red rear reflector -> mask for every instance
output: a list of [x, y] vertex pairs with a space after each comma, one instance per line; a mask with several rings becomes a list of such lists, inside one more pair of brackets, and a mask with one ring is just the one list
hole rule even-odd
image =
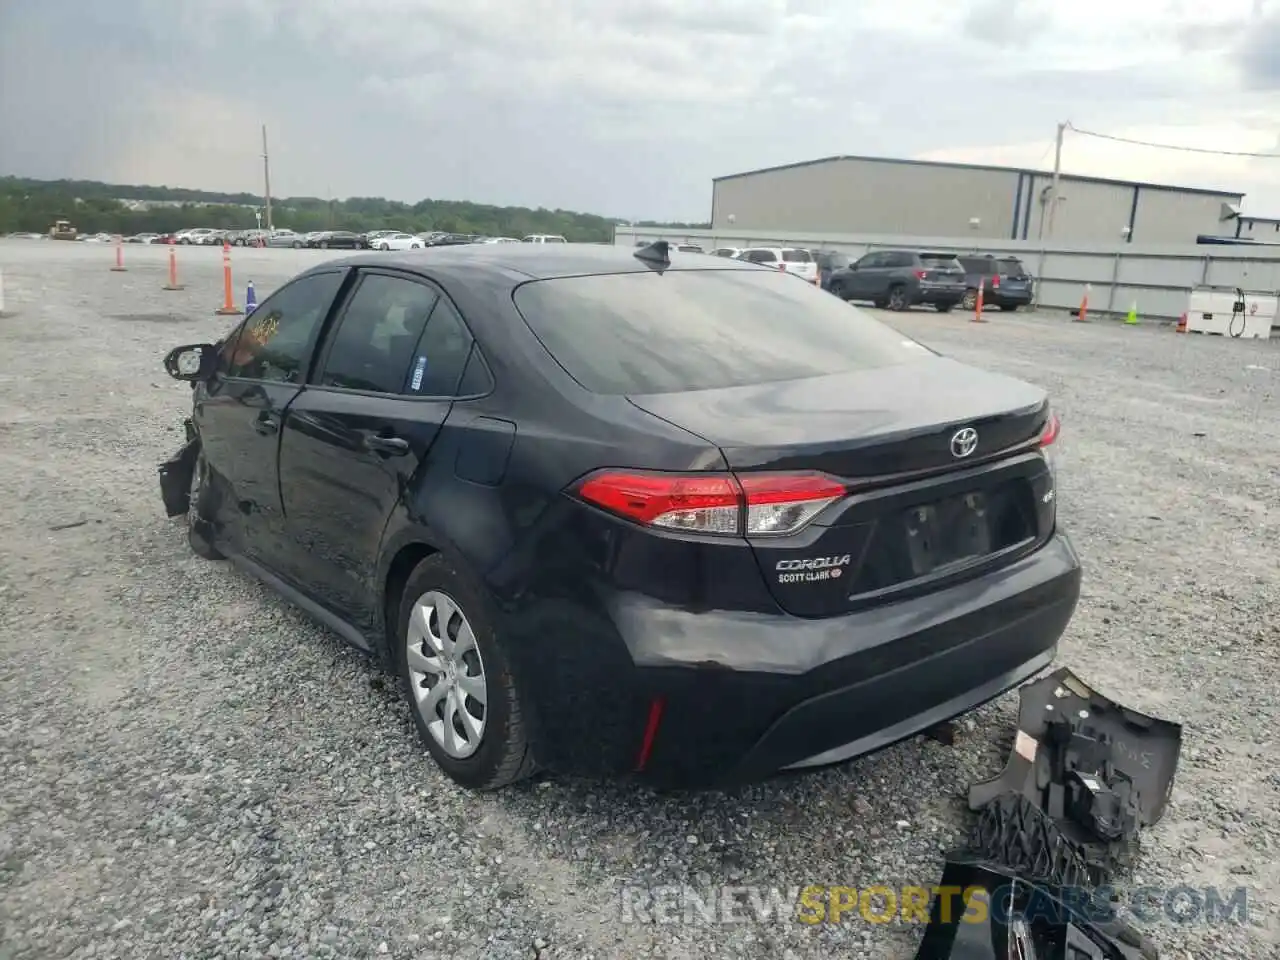
[[1056, 414], [1051, 412], [1040, 437], [1039, 444], [1041, 448], [1048, 447], [1056, 441], [1060, 432], [1060, 421]]
[[644, 732], [642, 743], [637, 755], [635, 771], [640, 772], [644, 770], [650, 757], [665, 707], [665, 700], [659, 696], [651, 701], [649, 712]]
[[992, 281], [991, 286], [998, 289], [1000, 277], [998, 273], [992, 276]]
[[913, 273], [917, 279], [924, 279], [927, 275], [927, 271], [923, 270], [917, 270]]
[[824, 474], [813, 472], [722, 474], [668, 474], [653, 472], [606, 470], [590, 476], [576, 490], [582, 500], [637, 523], [675, 531], [729, 536], [790, 534], [799, 530], [827, 506], [847, 494], [845, 485]]

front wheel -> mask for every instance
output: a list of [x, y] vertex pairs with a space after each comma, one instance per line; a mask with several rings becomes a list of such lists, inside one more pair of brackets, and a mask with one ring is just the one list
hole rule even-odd
[[833, 295], [843, 300], [847, 300], [848, 299], [845, 294], [843, 285], [837, 281], [832, 281], [828, 287], [828, 291]]
[[327, 241], [323, 241], [318, 245], [322, 249], [328, 249], [329, 245]]
[[396, 667], [419, 734], [439, 767], [460, 786], [479, 791], [492, 791], [530, 776], [536, 768], [520, 696], [511, 668], [496, 636], [489, 603], [478, 585], [438, 554], [423, 560], [409, 577], [401, 599], [397, 623]]
[[389, 244], [385, 242], [380, 244], [379, 244], [377, 250], [385, 252], [390, 250]]
[[201, 511], [207, 504], [208, 496], [208, 465], [201, 448], [193, 467], [188, 496], [187, 525], [187, 539], [192, 552], [199, 558], [212, 561], [220, 560], [224, 557], [201, 528], [208, 526]]
[[300, 249], [302, 246], [301, 242], [297, 241], [294, 241], [292, 245], [294, 249]]
[[901, 285], [895, 285], [889, 289], [888, 304], [888, 309], [897, 312], [905, 311], [908, 307], [909, 303], [905, 287]]

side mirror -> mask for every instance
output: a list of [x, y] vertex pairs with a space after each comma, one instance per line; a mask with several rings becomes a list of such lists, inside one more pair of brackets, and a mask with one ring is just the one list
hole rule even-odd
[[218, 348], [211, 344], [196, 344], [177, 347], [166, 355], [163, 362], [166, 371], [173, 379], [183, 381], [199, 381], [209, 379], [214, 373], [218, 360]]

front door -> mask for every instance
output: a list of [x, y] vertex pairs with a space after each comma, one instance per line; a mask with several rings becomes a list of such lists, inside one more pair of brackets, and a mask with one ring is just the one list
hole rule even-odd
[[345, 269], [301, 276], [263, 301], [244, 322], [223, 373], [210, 380], [194, 413], [207, 461], [217, 483], [214, 499], [219, 535], [231, 550], [273, 567], [282, 551], [283, 514], [278, 472], [278, 449], [285, 411], [301, 389], [318, 333], [344, 280]]
[[382, 592], [375, 580], [383, 531], [406, 489], [427, 465], [437, 435], [453, 404], [452, 399], [471, 350], [471, 337], [453, 305], [436, 287], [420, 279], [373, 268], [362, 270], [358, 283], [328, 335], [312, 380], [287, 410], [281, 444], [280, 477], [289, 538], [299, 546], [287, 575], [319, 602], [362, 631], [376, 626]]

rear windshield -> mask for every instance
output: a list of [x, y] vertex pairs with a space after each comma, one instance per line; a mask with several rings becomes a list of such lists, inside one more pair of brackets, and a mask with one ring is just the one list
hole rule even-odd
[[783, 250], [783, 261], [790, 263], [812, 263], [812, 257], [808, 250]]
[[753, 250], [748, 250], [741, 254], [741, 258], [755, 263], [772, 262], [776, 262], [776, 258], [775, 253], [771, 250], [765, 250], [755, 249]]
[[1023, 277], [1027, 276], [1024, 266], [1021, 261], [1016, 258], [1008, 258], [999, 261], [999, 267], [1001, 275], [1013, 277]]
[[797, 282], [790, 273], [715, 269], [617, 274], [532, 281], [517, 288], [512, 298], [525, 320], [555, 360], [581, 385], [594, 393], [614, 395], [683, 392], [789, 380], [908, 363], [926, 356], [925, 350], [896, 331], [810, 284]]
[[925, 268], [949, 268], [953, 269], [960, 266], [959, 260], [954, 254], [934, 253], [923, 253], [919, 256]]

